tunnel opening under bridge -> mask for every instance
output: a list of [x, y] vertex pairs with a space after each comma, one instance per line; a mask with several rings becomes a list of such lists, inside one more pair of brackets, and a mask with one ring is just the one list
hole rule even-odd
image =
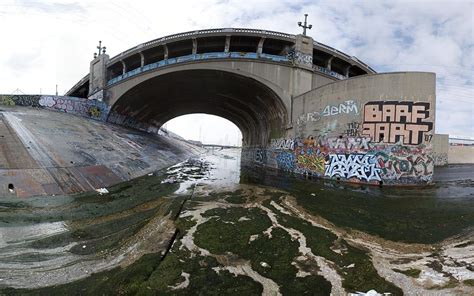
[[283, 101], [271, 87], [262, 82], [247, 76], [221, 70], [205, 70], [185, 70], [167, 73], [150, 78], [134, 86], [117, 99], [111, 109], [108, 120], [110, 122], [138, 129], [150, 131], [157, 131], [167, 122], [172, 119], [183, 115], [195, 113], [202, 113], [219, 116], [232, 122], [239, 128], [242, 134], [242, 147], [265, 147], [271, 138], [283, 136], [288, 123], [288, 111]]

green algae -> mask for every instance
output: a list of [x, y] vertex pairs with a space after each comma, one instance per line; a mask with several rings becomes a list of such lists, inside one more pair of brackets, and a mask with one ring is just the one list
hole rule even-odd
[[[110, 194], [100, 195], [95, 192], [83, 193], [72, 196], [67, 203], [61, 205], [42, 208], [36, 208], [24, 202], [22, 208], [5, 211], [0, 211], [0, 226], [15, 225], [24, 225], [48, 222], [81, 220], [84, 219], [93, 219], [121, 212], [164, 196], [171, 194], [179, 188], [179, 184], [160, 183], [164, 179], [164, 175], [155, 175], [153, 176], [145, 176], [113, 186], [108, 189]], [[41, 198], [36, 198], [35, 204], [41, 202], [45, 204], [49, 204], [51, 199], [61, 198], [63, 197], [43, 197]]]
[[[270, 201], [265, 201], [264, 205], [276, 214], [281, 225], [300, 231], [306, 238], [307, 245], [315, 255], [323, 257], [335, 263], [338, 267], [337, 271], [343, 279], [342, 285], [346, 290], [351, 292], [362, 291], [367, 291], [374, 289], [380, 292], [389, 292], [395, 295], [403, 295], [402, 290], [386, 280], [379, 275], [373, 265], [367, 251], [352, 246], [343, 240], [339, 240], [336, 235], [325, 229], [313, 226], [309, 222], [282, 213], [270, 204]], [[334, 252], [331, 248], [336, 245], [341, 250], [341, 254]]]
[[[283, 295], [304, 295], [308, 293], [315, 295], [326, 295], [330, 293], [331, 284], [322, 277], [314, 275], [301, 278], [296, 277], [298, 270], [292, 263], [299, 254], [297, 241], [293, 241], [288, 233], [280, 228], [273, 228], [270, 238], [261, 233], [271, 226], [271, 222], [264, 211], [256, 208], [238, 208], [216, 209], [207, 211], [204, 216], [213, 218], [198, 226], [195, 236], [195, 243], [199, 246], [208, 250], [212, 253], [224, 255], [230, 252], [242, 259], [249, 260], [253, 269], [263, 276], [273, 280], [278, 284]], [[250, 240], [251, 235], [258, 235], [254, 240]], [[243, 217], [248, 219], [241, 219]]]
[[474, 279], [466, 279], [468, 280], [464, 280], [463, 283], [466, 285], [474, 287]]
[[73, 229], [69, 231], [34, 241], [29, 246], [39, 249], [53, 248], [65, 246], [73, 242], [84, 242], [87, 247], [83, 248], [83, 244], [74, 246], [71, 250], [72, 253], [79, 254], [89, 254], [110, 248], [119, 244], [120, 240], [131, 236], [144, 226], [157, 212], [157, 209], [152, 209], [147, 211], [136, 213], [119, 219]]
[[422, 270], [411, 268], [407, 270], [393, 269], [393, 271], [404, 274], [411, 277], [416, 278], [418, 278]]
[[358, 230], [390, 240], [411, 243], [435, 243], [458, 234], [464, 230], [474, 226], [474, 181], [454, 182], [446, 182], [439, 185], [423, 188], [399, 188], [358, 186], [320, 180], [307, 180], [268, 170], [253, 169], [244, 171], [242, 179], [248, 184], [264, 185], [283, 189], [296, 198], [299, 205], [313, 215], [323, 217], [338, 226]]

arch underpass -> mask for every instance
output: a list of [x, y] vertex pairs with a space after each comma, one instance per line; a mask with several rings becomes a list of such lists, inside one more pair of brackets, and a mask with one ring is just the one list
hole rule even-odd
[[67, 95], [87, 97], [87, 102], [96, 102], [101, 109], [86, 114], [97, 114], [111, 122], [156, 134], [165, 122], [178, 116], [193, 113], [206, 113], [226, 118], [238, 126], [243, 136], [243, 159], [269, 167], [301, 174], [359, 183], [382, 184], [426, 184], [432, 181], [433, 170], [432, 143], [434, 128], [436, 100], [435, 75], [431, 73], [406, 72], [378, 74], [362, 61], [316, 41], [305, 35], [293, 35], [277, 32], [238, 28], [234, 29], [215, 29], [187, 32], [163, 37], [140, 44], [111, 58], [105, 54], [99, 54], [91, 62], [89, 75], [83, 78], [69, 91]]
[[288, 123], [288, 111], [281, 99], [276, 93], [267, 86], [257, 80], [230, 72], [217, 70], [183, 70], [153, 77], [140, 83], [129, 90], [117, 99], [111, 110], [108, 121], [136, 128], [147, 129], [151, 127], [158, 128], [171, 119], [183, 115], [194, 113], [203, 113], [215, 115], [228, 119], [236, 125], [241, 130], [243, 138], [243, 146], [264, 146], [273, 138], [282, 136]]

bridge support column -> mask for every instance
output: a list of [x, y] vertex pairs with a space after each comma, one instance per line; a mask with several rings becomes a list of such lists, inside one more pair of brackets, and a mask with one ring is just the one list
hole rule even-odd
[[168, 58], [169, 53], [168, 48], [166, 44], [163, 44], [164, 52], [164, 59], [167, 60]]
[[259, 54], [259, 55], [263, 53], [263, 46], [265, 39], [266, 38], [262, 37], [259, 42], [257, 50], [257, 54]]
[[229, 35], [226, 36], [225, 44], [225, 48], [224, 52], [228, 53], [230, 49], [230, 46], [231, 36]]
[[109, 59], [109, 56], [106, 54], [102, 54], [97, 56], [94, 60], [91, 61], [90, 65], [89, 84], [90, 82], [88, 97], [92, 95], [105, 88], [107, 84], [106, 66]]
[[127, 71], [127, 67], [124, 61], [122, 60], [120, 60], [120, 61], [122, 65], [122, 75], [126, 73]]
[[143, 53], [141, 52], [139, 52], [139, 53], [141, 60], [141, 67], [144, 67], [145, 63], [145, 57]]
[[311, 90], [312, 88], [313, 64], [313, 40], [311, 37], [302, 35], [297, 35], [295, 45], [293, 49], [294, 53], [293, 58], [293, 64], [296, 66], [292, 72], [291, 82], [290, 89], [290, 95], [296, 96]]
[[351, 65], [347, 66], [344, 70], [344, 74], [346, 78], [349, 78], [349, 74], [350, 68], [353, 66]]
[[295, 53], [294, 60], [295, 65], [312, 70], [313, 64], [313, 40], [311, 37], [302, 35], [297, 35], [294, 49]]
[[326, 66], [327, 69], [331, 70], [331, 67], [332, 61], [334, 57], [335, 56], [331, 56], [328, 60]]
[[192, 49], [192, 53], [193, 55], [197, 53], [197, 44], [198, 46], [197, 41], [197, 40], [198, 39], [194, 38], [192, 40], [193, 45]]

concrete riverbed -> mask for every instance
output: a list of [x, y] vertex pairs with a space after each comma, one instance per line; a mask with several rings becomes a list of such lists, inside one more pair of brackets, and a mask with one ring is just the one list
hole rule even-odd
[[473, 167], [464, 167], [462, 178], [456, 178], [448, 167], [435, 185], [423, 188], [386, 188], [354, 186], [340, 183], [305, 179], [276, 172], [240, 166], [240, 149], [213, 150], [179, 164], [108, 188], [109, 194], [88, 193], [38, 197], [22, 199], [12, 197], [0, 199], [0, 295], [226, 295], [239, 293], [245, 295], [341, 295], [364, 293], [373, 290], [380, 294], [404, 295], [469, 295], [474, 293], [474, 177], [468, 173]]

